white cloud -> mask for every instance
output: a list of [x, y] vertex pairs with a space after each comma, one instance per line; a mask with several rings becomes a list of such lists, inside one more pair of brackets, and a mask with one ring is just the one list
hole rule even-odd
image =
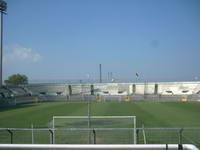
[[38, 53], [34, 51], [30, 48], [26, 48], [21, 46], [14, 46], [14, 47], [10, 49], [6, 52], [5, 51], [4, 60], [5, 63], [10, 62], [17, 62], [15, 61], [28, 62], [35, 63], [39, 62], [42, 58], [42, 56]]

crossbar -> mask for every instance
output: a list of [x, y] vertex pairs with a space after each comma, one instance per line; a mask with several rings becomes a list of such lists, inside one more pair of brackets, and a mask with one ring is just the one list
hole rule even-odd
[[123, 119], [131, 118], [135, 118], [135, 116], [53, 116], [54, 119], [88, 119], [90, 117], [92, 119], [122, 119], [125, 118]]
[[126, 150], [167, 150], [165, 149], [172, 150], [176, 150], [180, 149], [181, 146], [182, 148], [182, 150], [199, 150], [196, 146], [189, 144], [177, 145], [179, 144], [152, 144], [138, 145], [126, 144], [118, 145], [108, 144], [110, 145], [102, 144], [101, 145], [95, 144], [96, 145], [88, 144], [66, 144], [68, 145], [64, 144], [0, 144], [0, 149], [6, 149], [4, 148], [13, 149], [31, 149], [35, 148], [53, 150], [57, 149], [74, 150], [123, 150], [121, 149]]

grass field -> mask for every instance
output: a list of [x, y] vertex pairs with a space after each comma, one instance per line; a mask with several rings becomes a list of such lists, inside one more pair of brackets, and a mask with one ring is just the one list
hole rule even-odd
[[[186, 102], [182, 103], [178, 102], [177, 103], [173, 102], [162, 103], [156, 102], [148, 102], [126, 103], [109, 102], [107, 103], [91, 103], [91, 116], [137, 116], [137, 127], [142, 127], [142, 123], [146, 127], [200, 127], [200, 103], [192, 103]], [[59, 116], [87, 116], [87, 103], [72, 103], [58, 102], [56, 103], [52, 102], [50, 103], [41, 103], [21, 105], [15, 106], [8, 108], [0, 108], [0, 128], [20, 128], [25, 127], [30, 128], [32, 123], [36, 127], [49, 127], [49, 123], [52, 121], [52, 117], [56, 115]]]
[[[167, 102], [163, 103], [155, 102], [144, 102], [130, 103], [109, 102], [105, 103], [91, 103], [91, 116], [137, 116], [137, 127], [140, 128], [143, 124], [145, 128], [154, 128], [152, 129], [145, 129], [146, 141], [149, 144], [157, 143], [158, 144], [164, 144], [168, 143], [175, 144], [180, 143], [180, 129], [171, 129], [178, 126], [179, 128], [186, 127], [200, 127], [200, 119], [199, 115], [200, 111], [200, 103], [178, 102]], [[87, 116], [87, 103], [77, 103], [55, 102], [50, 102], [48, 103], [40, 103], [21, 105], [14, 106], [6, 108], [0, 108], [0, 128], [31, 128], [32, 123], [35, 128], [45, 128], [52, 127], [52, 120], [53, 116]], [[144, 142], [142, 128], [138, 133], [136, 138], [133, 135], [133, 130], [131, 129], [126, 131], [122, 130], [109, 131], [105, 130], [100, 131], [96, 129], [96, 142], [99, 144], [132, 144], [134, 139], [137, 139], [137, 143], [143, 144]], [[59, 130], [54, 133], [57, 144], [84, 144], [88, 143], [89, 132], [82, 130], [73, 131], [67, 130]], [[187, 143], [194, 144], [200, 147], [200, 130], [195, 128], [193, 129], [184, 129], [182, 136], [182, 143]], [[23, 131], [25, 130], [13, 130], [13, 143], [32, 143], [32, 134], [31, 130]], [[46, 144], [51, 143], [51, 138], [49, 130], [41, 131], [36, 130], [34, 133], [34, 143], [41, 144]], [[2, 130], [0, 133], [0, 143], [10, 143], [11, 139], [8, 131]], [[168, 129], [154, 129], [155, 127], [160, 128], [170, 128]], [[117, 122], [117, 126], [120, 126], [119, 122], [124, 122], [121, 120]], [[91, 141], [95, 141], [93, 139], [94, 135], [92, 135]], [[79, 125], [84, 122], [77, 122]], [[99, 121], [98, 126], [102, 125]], [[75, 122], [71, 123], [72, 126]]]

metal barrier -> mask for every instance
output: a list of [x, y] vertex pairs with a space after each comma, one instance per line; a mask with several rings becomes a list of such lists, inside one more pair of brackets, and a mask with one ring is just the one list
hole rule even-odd
[[[133, 128], [90, 128], [92, 129], [84, 128], [64, 128], [60, 129], [44, 128], [4, 128], [0, 128], [0, 143], [3, 144], [53, 144], [54, 133], [56, 133], [57, 140], [56, 144], [89, 144], [87, 139], [88, 131], [90, 131], [91, 135], [91, 143], [96, 144], [133, 144], [134, 139], [133, 134]], [[200, 148], [200, 128], [136, 128], [136, 143], [139, 144], [145, 144], [143, 143], [152, 144], [193, 144]], [[144, 141], [144, 133], [145, 135], [145, 141]]]
[[57, 149], [74, 150], [123, 150], [121, 149], [126, 150], [198, 150], [198, 148], [193, 145], [187, 144], [179, 145], [181, 144], [157, 144], [135, 145], [94, 145], [90, 144], [86, 145], [80, 144], [73, 145], [69, 144], [68, 145], [60, 144], [0, 144], [0, 149], [39, 149], [44, 149], [53, 150]]
[[84, 95], [78, 94], [77, 95], [63, 96], [49, 96], [47, 95], [43, 97], [40, 97], [41, 101], [59, 101], [78, 102], [85, 102], [89, 101], [94, 102], [138, 102], [142, 101], [161, 102], [175, 102], [180, 101], [178, 102], [193, 101], [199, 101], [200, 99], [200, 95], [198, 94], [188, 95], [187, 97], [182, 95], [156, 95], [152, 94], [140, 95], [88, 95], [82, 94]]
[[147, 95], [92, 95], [79, 94], [75, 95], [39, 95], [27, 96], [23, 96], [4, 98], [0, 97], [0, 104], [1, 106], [5, 106], [12, 105], [29, 103], [46, 102], [51, 102], [49, 101], [56, 102], [60, 102], [58, 101], [65, 102], [89, 102], [87, 101], [94, 102], [143, 102], [141, 101], [148, 102], [146, 101], [155, 102], [187, 102], [185, 101], [192, 102], [199, 102], [200, 100], [200, 96], [199, 94], [195, 94], [186, 96], [180, 95], [152, 95], [154, 94], [149, 95], [145, 94]]

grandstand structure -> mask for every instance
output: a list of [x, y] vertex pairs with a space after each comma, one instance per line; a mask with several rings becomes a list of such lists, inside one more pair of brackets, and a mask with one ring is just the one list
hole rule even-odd
[[87, 100], [96, 101], [199, 101], [200, 97], [200, 82], [162, 82], [160, 83], [107, 83], [85, 84], [64, 84], [66, 83], [58, 84], [32, 84], [17, 86], [2, 86], [0, 89], [0, 101], [1, 105], [11, 104], [26, 103], [41, 101], [89, 101]]
[[[77, 122], [70, 118], [69, 121], [62, 119], [68, 117], [58, 117], [62, 120], [49, 122], [49, 128], [21, 128], [0, 128], [0, 149], [15, 149], [19, 148], [30, 149], [71, 149], [78, 150], [82, 149], [86, 150], [91, 149], [108, 149], [108, 148], [108, 144], [113, 147], [109, 148], [114, 150], [121, 149], [168, 149], [198, 150], [199, 142], [200, 129], [192, 127], [190, 128], [141, 128], [137, 128], [135, 124], [133, 128], [127, 128], [126, 123], [130, 121], [122, 121], [122, 119], [105, 121], [91, 120], [95, 118], [88, 114], [85, 121], [82, 115]], [[88, 111], [90, 102], [108, 102], [115, 101], [124, 102], [157, 101], [162, 102], [193, 101], [198, 102], [200, 98], [200, 82], [164, 82], [162, 83], [108, 83], [86, 84], [32, 84], [16, 86], [2, 86], [0, 89], [0, 106], [13, 105], [28, 103], [44, 102], [49, 101], [84, 102], [88, 102]], [[194, 145], [183, 145], [189, 143]], [[109, 127], [112, 123], [113, 127]], [[116, 147], [121, 144], [121, 147]], [[135, 121], [131, 121], [132, 124]], [[173, 145], [172, 147], [168, 143]], [[102, 147], [103, 144], [106, 147]]]

